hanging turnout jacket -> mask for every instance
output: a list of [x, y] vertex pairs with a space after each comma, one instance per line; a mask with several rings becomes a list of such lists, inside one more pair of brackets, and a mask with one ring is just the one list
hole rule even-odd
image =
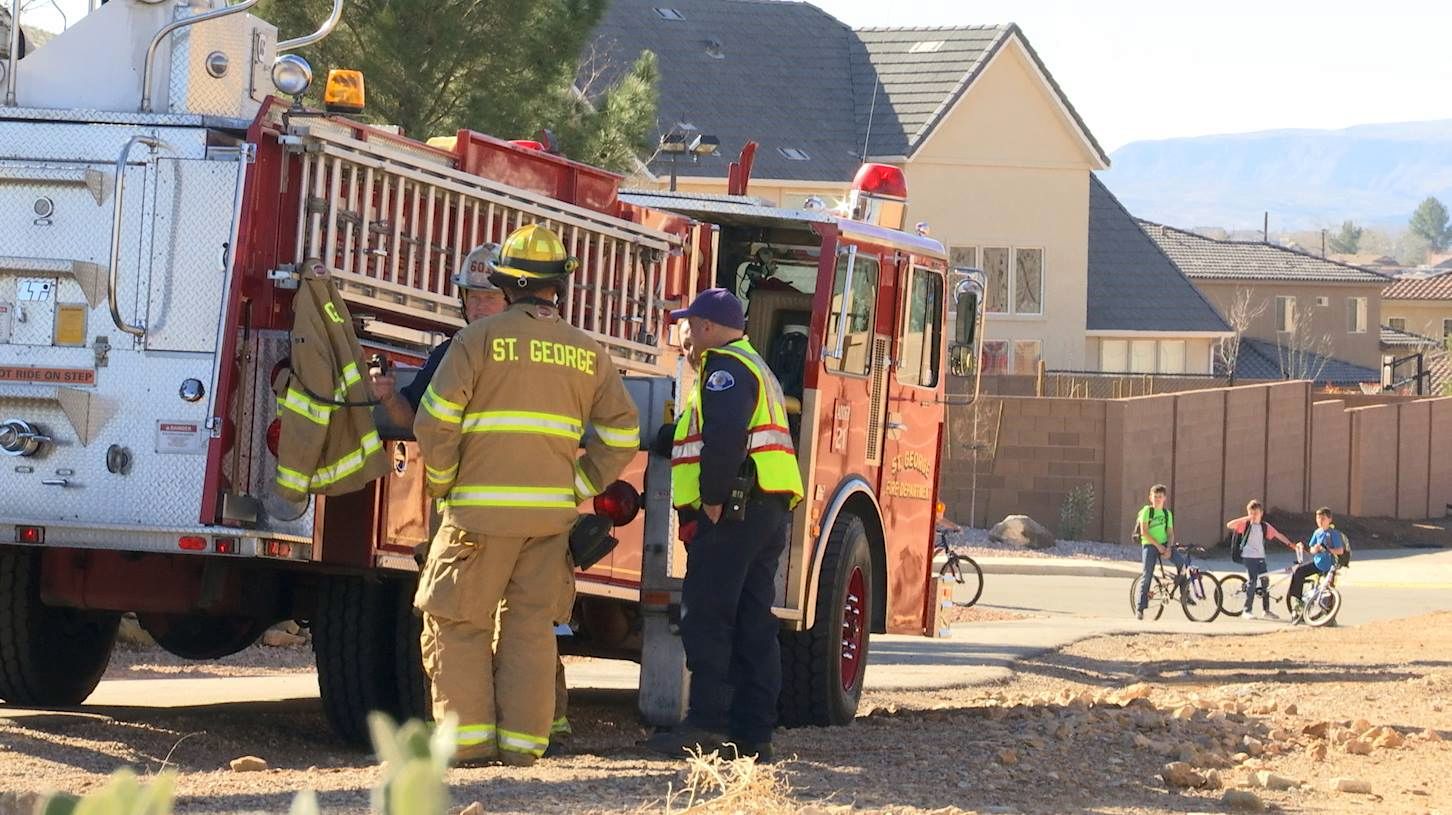
[[421, 402], [413, 428], [424, 460], [430, 494], [443, 499], [447, 522], [473, 533], [509, 537], [537, 537], [567, 532], [578, 516], [578, 505], [606, 488], [640, 450], [638, 411], [608, 353], [587, 334], [562, 320], [556, 308], [537, 299], [514, 304], [501, 314], [473, 322], [456, 333]]
[[293, 302], [294, 323], [291, 335], [290, 365], [273, 384], [281, 420], [276, 487], [283, 498], [302, 501], [308, 494], [338, 495], [354, 492], [390, 470], [368, 404], [371, 398], [359, 368], [361, 352], [348, 309], [325, 271], [304, 274]]

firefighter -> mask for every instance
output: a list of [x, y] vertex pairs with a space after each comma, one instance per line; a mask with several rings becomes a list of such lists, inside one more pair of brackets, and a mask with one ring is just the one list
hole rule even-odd
[[[504, 292], [491, 280], [493, 264], [498, 255], [499, 244], [485, 243], [471, 250], [452, 279], [459, 292], [461, 310], [467, 324], [503, 312], [508, 304]], [[409, 384], [398, 390], [392, 371], [373, 371], [370, 382], [374, 398], [382, 404], [390, 419], [397, 427], [409, 428], [413, 426], [421, 400], [453, 339], [446, 339], [430, 353], [424, 365]], [[563, 663], [559, 661], [556, 670], [556, 696], [555, 717], [551, 727], [552, 746], [558, 748], [558, 741], [573, 732], [567, 716], [568, 696]], [[572, 612], [572, 602], [562, 608], [556, 619], [556, 623], [567, 623]]]
[[777, 566], [789, 534], [791, 509], [802, 499], [803, 489], [781, 387], [765, 362], [744, 336], [745, 320], [742, 303], [728, 290], [716, 288], [701, 293], [686, 309], [672, 312], [672, 319], [687, 319], [692, 343], [702, 356], [695, 387], [674, 430], [671, 467], [673, 500], [679, 510], [693, 515], [696, 528], [688, 548], [680, 628], [691, 678], [687, 717], [684, 726], [656, 734], [644, 743], [650, 750], [679, 757], [690, 747], [708, 751], [733, 743], [736, 753], [770, 761], [781, 681], [778, 623], [772, 613]]
[[[637, 412], [607, 352], [586, 334], [562, 320], [552, 298], [577, 265], [551, 230], [532, 224], [515, 231], [505, 241], [489, 276], [511, 302], [506, 312], [460, 329], [424, 394], [414, 428], [421, 449], [430, 493], [442, 500], [444, 516], [423, 569], [414, 603], [424, 614], [422, 648], [436, 720], [452, 713], [458, 718], [459, 761], [529, 766], [546, 751], [551, 727], [557, 654], [552, 624], [573, 581], [567, 541], [581, 503], [616, 478], [640, 447]], [[577, 457], [587, 422], [595, 431]]]

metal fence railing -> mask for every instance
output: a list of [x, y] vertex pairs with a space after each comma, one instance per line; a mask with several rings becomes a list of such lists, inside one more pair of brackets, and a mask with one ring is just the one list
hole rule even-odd
[[1228, 377], [1214, 374], [1139, 374], [1040, 369], [1035, 395], [1046, 397], [1069, 398], [1114, 399], [1222, 387], [1232, 384]]

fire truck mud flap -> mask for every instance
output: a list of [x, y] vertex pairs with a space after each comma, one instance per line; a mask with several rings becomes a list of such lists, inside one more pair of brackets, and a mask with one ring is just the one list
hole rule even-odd
[[9, 704], [45, 707], [80, 705], [97, 686], [109, 662], [120, 619], [119, 613], [85, 611], [44, 606], [40, 599], [40, 560], [37, 552], [0, 548], [0, 698]]
[[848, 725], [854, 718], [862, 690], [868, 658], [872, 602], [873, 568], [867, 529], [861, 518], [846, 512], [838, 517], [832, 528], [819, 575], [814, 626], [805, 631], [783, 631], [780, 636], [783, 671], [779, 710], [780, 721], [785, 727]]

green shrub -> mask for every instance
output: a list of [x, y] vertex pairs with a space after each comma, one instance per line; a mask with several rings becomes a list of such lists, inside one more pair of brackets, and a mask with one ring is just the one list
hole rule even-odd
[[1061, 506], [1059, 523], [1058, 538], [1065, 540], [1082, 540], [1085, 533], [1094, 514], [1095, 504], [1094, 488], [1092, 483], [1086, 483], [1072, 489], [1066, 496]]

